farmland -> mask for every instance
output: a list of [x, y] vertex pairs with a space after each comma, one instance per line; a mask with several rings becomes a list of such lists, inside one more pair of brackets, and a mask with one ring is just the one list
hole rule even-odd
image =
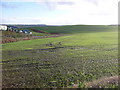
[[[3, 73], [2, 71], [3, 77], [3, 88], [57, 88], [55, 87], [62, 88], [73, 88], [77, 84], [76, 88], [84, 88], [88, 87], [89, 88], [86, 83], [91, 82], [95, 80], [99, 80], [100, 78], [104, 78], [113, 76], [118, 76], [118, 33], [117, 26], [113, 26], [93, 25], [74, 25], [72, 26], [57, 26], [35, 27], [30, 27], [26, 28], [32, 30], [30, 29], [42, 30], [46, 32], [53, 33], [65, 34], [64, 36], [38, 39], [22, 41], [10, 43], [2, 44], [2, 54], [3, 52], [2, 59], [2, 67]], [[119, 83], [115, 82], [108, 82], [108, 83], [104, 85], [105, 84], [95, 86], [95, 88], [103, 87], [104, 88], [117, 88]]]

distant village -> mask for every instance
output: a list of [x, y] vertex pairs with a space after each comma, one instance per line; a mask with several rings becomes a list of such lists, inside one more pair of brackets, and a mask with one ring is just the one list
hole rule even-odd
[[0, 31], [9, 31], [19, 33], [31, 34], [33, 33], [29, 30], [18, 30], [18, 28], [13, 26], [1, 25], [0, 26]]

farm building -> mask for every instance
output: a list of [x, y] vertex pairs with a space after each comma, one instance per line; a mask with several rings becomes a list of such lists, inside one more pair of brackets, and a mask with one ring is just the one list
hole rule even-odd
[[2, 30], [6, 31], [8, 28], [8, 27], [4, 25], [0, 25], [0, 30]]
[[9, 31], [19, 33], [31, 34], [33, 33], [28, 30], [17, 30], [17, 27], [12, 26], [0, 25], [0, 30], [7, 31]]
[[29, 30], [22, 30], [23, 33], [29, 33]]
[[16, 30], [16, 33], [22, 33], [24, 31], [20, 30]]
[[17, 28], [12, 26], [6, 26], [8, 27], [7, 30], [8, 31], [10, 31], [15, 32]]
[[31, 34], [33, 33], [28, 30], [22, 30], [22, 32], [27, 34]]
[[31, 34], [33, 33], [28, 30], [16, 30], [17, 33], [23, 33], [27, 34]]

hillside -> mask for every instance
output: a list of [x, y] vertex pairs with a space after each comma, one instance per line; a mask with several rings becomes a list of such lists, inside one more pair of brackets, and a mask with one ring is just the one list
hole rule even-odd
[[3, 84], [3, 88], [58, 88], [92, 88], [90, 87], [97, 88], [114, 88], [112, 89], [118, 88], [118, 54], [118, 33], [117, 26], [97, 26], [91, 25], [93, 26], [85, 25], [78, 25], [74, 26], [58, 26], [36, 27], [32, 27], [28, 28], [29, 30], [33, 29], [44, 32], [51, 33], [57, 33], [64, 34], [64, 36], [39, 39], [27, 40], [17, 42], [9, 43], [2, 44], [2, 56], [3, 56], [1, 64], [2, 64], [2, 70], [3, 78], [2, 76]]
[[[1, 31], [2, 35], [2, 43], [7, 43], [19, 41], [24, 40], [28, 40], [42, 38], [52, 36], [54, 36], [52, 34], [42, 31], [42, 32], [34, 30], [32, 30], [32, 34], [20, 33], [13, 32], [9, 31]], [[24, 28], [18, 28], [20, 29], [16, 29], [19, 30], [24, 30]], [[31, 31], [30, 29], [29, 31]]]
[[117, 26], [113, 26], [101, 25], [70, 25], [66, 26], [53, 26], [39, 27], [31, 27], [26, 29], [35, 29], [39, 31], [40, 30], [45, 31], [51, 33], [56, 33], [69, 34], [84, 33], [100, 32], [105, 32], [115, 30], [117, 29]]

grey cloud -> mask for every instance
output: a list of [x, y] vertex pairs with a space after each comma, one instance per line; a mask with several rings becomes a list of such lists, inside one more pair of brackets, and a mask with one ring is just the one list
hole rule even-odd
[[57, 2], [57, 4], [64, 5], [73, 5], [74, 3], [75, 2], [70, 2], [60, 1], [62, 2]]
[[[74, 1], [71, 1], [71, 0], [44, 0], [44, 2], [42, 2], [43, 3], [51, 10], [54, 10], [57, 7], [57, 5], [72, 5], [75, 4]], [[41, 3], [41, 2], [40, 3]]]
[[84, 0], [90, 3], [92, 3], [97, 6], [98, 6], [99, 2], [99, 0]]
[[95, 15], [103, 16], [107, 16], [111, 15], [111, 13], [105, 12], [100, 12], [98, 13], [92, 13], [89, 15], [94, 15], [97, 16]]
[[2, 2], [0, 3], [0, 7], [5, 8], [10, 8], [15, 9], [13, 8], [18, 8], [18, 6], [8, 3]]

